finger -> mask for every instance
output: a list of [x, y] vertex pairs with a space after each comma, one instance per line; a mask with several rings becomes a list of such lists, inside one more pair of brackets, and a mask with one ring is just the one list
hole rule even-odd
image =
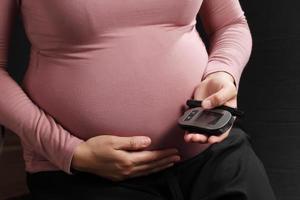
[[184, 140], [187, 142], [193, 142], [206, 143], [208, 138], [207, 137], [207, 136], [202, 134], [196, 133], [190, 133], [186, 131], [184, 136]]
[[180, 156], [176, 155], [174, 155], [156, 161], [141, 165], [137, 166], [133, 168], [133, 173], [137, 173], [149, 171], [154, 170], [156, 168], [160, 168], [164, 166], [171, 164], [169, 163], [174, 163], [179, 161], [180, 160]]
[[184, 135], [184, 139], [186, 142], [190, 142], [191, 138], [193, 134], [190, 133], [186, 131]]
[[178, 150], [174, 148], [170, 149], [158, 150], [147, 151], [135, 152], [129, 152], [130, 155], [129, 156], [136, 166], [145, 164], [168, 157], [173, 155], [177, 155], [178, 154]]
[[123, 150], [138, 150], [143, 149], [148, 146], [150, 145], [151, 141], [152, 140], [148, 137], [144, 136], [140, 136], [124, 137], [115, 136], [116, 137], [113, 137], [112, 145], [113, 143], [113, 148], [118, 150], [122, 149]]
[[233, 98], [237, 95], [236, 89], [235, 88], [231, 86], [226, 86], [228, 87], [224, 87], [217, 92], [209, 96], [204, 99], [201, 106], [206, 109], [210, 109], [224, 104], [228, 101]]
[[208, 138], [208, 143], [210, 144], [222, 142], [224, 139], [228, 137], [229, 133], [229, 131], [226, 132], [219, 136], [212, 136]]
[[175, 163], [170, 163], [170, 164], [156, 168], [153, 169], [149, 171], [145, 171], [133, 174], [131, 177], [146, 176], [153, 173], [161, 171], [165, 169], [173, 166], [174, 164]]
[[195, 142], [206, 143], [208, 139], [207, 136], [206, 136], [202, 134], [196, 133], [195, 135], [194, 133], [191, 139], [192, 142]]

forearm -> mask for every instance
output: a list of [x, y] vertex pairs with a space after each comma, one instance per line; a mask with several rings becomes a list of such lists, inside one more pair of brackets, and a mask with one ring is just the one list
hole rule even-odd
[[71, 161], [75, 147], [83, 141], [80, 139], [73, 136], [59, 124], [55, 121], [56, 120], [36, 105], [31, 100], [17, 83], [11, 78], [3, 67], [0, 67], [0, 124], [3, 124], [7, 128], [18, 135], [22, 141], [23, 144], [32, 148], [37, 152], [42, 155], [62, 170], [69, 172]]
[[229, 0], [225, 1], [217, 0], [204, 0], [203, 6], [200, 13], [204, 23], [205, 29], [209, 37], [209, 58], [207, 66], [201, 80], [205, 79], [208, 74], [219, 71], [223, 71], [231, 75], [238, 89], [239, 86], [240, 78], [243, 70], [249, 60], [252, 48], [252, 39], [250, 30], [247, 21], [238, 1], [239, 0]]
[[211, 45], [209, 51], [209, 59], [207, 67], [202, 79], [204, 79], [208, 74], [219, 71], [223, 71], [230, 74], [232, 76], [237, 87], [238, 88], [242, 72], [248, 61], [251, 53], [252, 45], [252, 40], [249, 28], [244, 17], [241, 17], [239, 21], [234, 24], [225, 27], [217, 31], [212, 35], [211, 39]]

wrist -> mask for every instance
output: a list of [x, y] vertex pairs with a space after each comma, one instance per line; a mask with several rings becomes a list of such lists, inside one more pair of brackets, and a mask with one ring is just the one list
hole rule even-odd
[[209, 73], [204, 79], [204, 80], [213, 78], [220, 77], [228, 79], [230, 81], [236, 86], [236, 83], [234, 78], [230, 73], [223, 71], [217, 71], [215, 72]]
[[86, 143], [81, 143], [83, 144], [78, 145], [75, 149], [71, 163], [71, 168], [72, 172], [84, 171], [87, 167], [87, 162], [89, 157], [90, 151]]

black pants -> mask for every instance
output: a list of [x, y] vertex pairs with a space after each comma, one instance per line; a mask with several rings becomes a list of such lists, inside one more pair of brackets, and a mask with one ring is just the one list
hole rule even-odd
[[249, 137], [243, 130], [235, 125], [231, 130], [228, 138], [221, 143], [215, 144], [201, 153], [181, 163], [178, 163], [167, 169], [145, 176], [137, 177], [117, 182], [113, 182], [105, 178], [87, 173], [81, 173], [74, 175], [69, 175], [61, 171], [44, 172], [40, 172], [32, 174], [27, 173], [27, 184], [35, 200], [64, 200], [69, 199], [78, 200], [143, 200], [276, 200], [264, 168], [261, 162], [253, 151], [249, 142]]

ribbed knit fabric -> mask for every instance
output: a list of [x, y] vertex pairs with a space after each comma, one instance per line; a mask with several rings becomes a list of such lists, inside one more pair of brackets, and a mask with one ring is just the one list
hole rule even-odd
[[[241, 74], [249, 58], [252, 42], [247, 22], [238, 0], [162, 0], [129, 0], [123, 1], [101, 0], [51, 0], [47, 1], [25, 0], [20, 1], [14, 0], [0, 0], [0, 123], [17, 134], [21, 139], [24, 151], [24, 158], [27, 172], [34, 172], [60, 169], [70, 174], [71, 160], [76, 146], [94, 136], [105, 134], [123, 136], [146, 135], [152, 139], [152, 144], [148, 149], [175, 147], [179, 149], [183, 160], [196, 155], [208, 147], [208, 145], [185, 143], [183, 137], [184, 131], [177, 126], [177, 119], [183, 114], [182, 109], [187, 99], [192, 98], [195, 87], [211, 72], [224, 71], [232, 75], [238, 87]], [[21, 13], [26, 33], [32, 46], [28, 68], [21, 85], [17, 84], [6, 71], [9, 44], [13, 22], [17, 12]], [[197, 14], [200, 15], [210, 39], [210, 47], [207, 51], [195, 27]]]

